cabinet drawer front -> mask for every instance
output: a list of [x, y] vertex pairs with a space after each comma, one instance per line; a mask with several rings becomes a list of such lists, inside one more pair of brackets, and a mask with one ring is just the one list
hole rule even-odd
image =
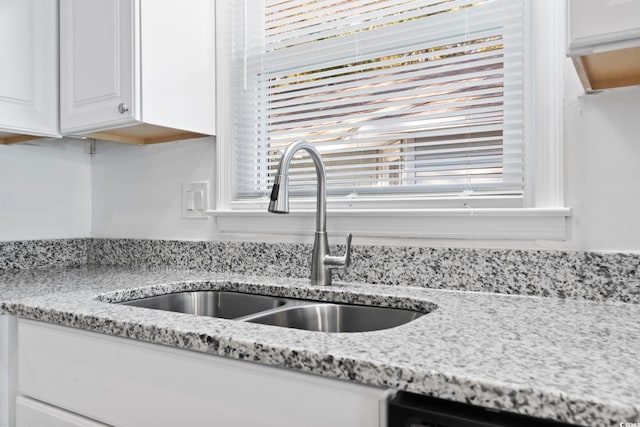
[[17, 414], [17, 427], [109, 427], [103, 424], [94, 421], [71, 413], [52, 406], [41, 403], [28, 398], [19, 396], [16, 400]]
[[281, 427], [294, 426], [370, 427], [382, 425], [381, 414], [388, 393], [384, 390], [214, 356], [30, 321], [19, 320], [19, 393], [106, 423], [121, 426], [223, 426], [227, 427], [252, 425]]

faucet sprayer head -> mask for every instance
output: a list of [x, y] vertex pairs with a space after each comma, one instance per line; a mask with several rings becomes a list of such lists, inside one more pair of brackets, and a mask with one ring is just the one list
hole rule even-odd
[[272, 213], [279, 213], [284, 214], [289, 213], [289, 206], [288, 183], [288, 175], [276, 175], [273, 186], [269, 204], [268, 211]]

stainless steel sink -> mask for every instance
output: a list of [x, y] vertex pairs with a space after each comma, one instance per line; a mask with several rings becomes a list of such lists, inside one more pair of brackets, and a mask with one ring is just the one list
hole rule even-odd
[[303, 306], [273, 310], [269, 313], [246, 319], [248, 322], [321, 332], [362, 332], [380, 330], [392, 328], [414, 320], [424, 314], [419, 312], [408, 310], [378, 307], [327, 303], [316, 303]]
[[282, 306], [287, 302], [280, 298], [267, 296], [221, 291], [194, 291], [175, 293], [122, 302], [120, 304], [196, 315], [232, 319], [249, 315]]
[[417, 311], [380, 307], [315, 301], [223, 291], [190, 291], [163, 295], [128, 301], [120, 302], [118, 304], [204, 316], [215, 317], [268, 325], [322, 332], [362, 332], [380, 330], [396, 327], [421, 317], [425, 313]]

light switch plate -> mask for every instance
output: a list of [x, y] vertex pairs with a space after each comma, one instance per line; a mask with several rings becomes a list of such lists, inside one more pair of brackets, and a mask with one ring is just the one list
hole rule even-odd
[[210, 218], [207, 214], [209, 197], [209, 182], [195, 182], [191, 183], [182, 183], [182, 219], [206, 219]]

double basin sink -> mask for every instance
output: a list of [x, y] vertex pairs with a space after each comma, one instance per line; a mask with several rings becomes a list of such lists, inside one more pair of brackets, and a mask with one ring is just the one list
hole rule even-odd
[[365, 332], [392, 328], [414, 320], [425, 314], [417, 311], [393, 308], [324, 302], [224, 291], [193, 291], [175, 293], [122, 302], [118, 304], [190, 314], [198, 316], [207, 316], [268, 325], [323, 332]]

